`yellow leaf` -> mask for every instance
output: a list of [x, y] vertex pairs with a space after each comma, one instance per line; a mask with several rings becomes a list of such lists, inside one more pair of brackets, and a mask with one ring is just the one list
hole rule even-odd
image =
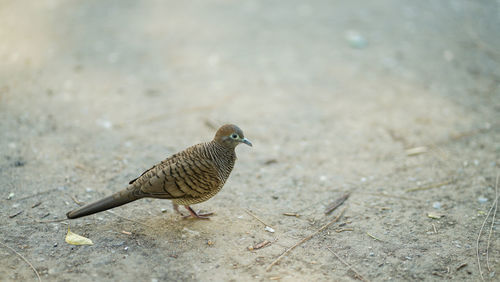
[[65, 240], [68, 244], [77, 245], [93, 245], [93, 242], [88, 238], [81, 236], [70, 231], [69, 227], [68, 226], [68, 231], [66, 237], [65, 236]]

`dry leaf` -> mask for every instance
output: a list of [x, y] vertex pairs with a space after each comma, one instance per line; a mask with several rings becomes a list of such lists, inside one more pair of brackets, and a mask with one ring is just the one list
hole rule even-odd
[[93, 242], [89, 239], [85, 237], [81, 236], [70, 231], [69, 227], [68, 226], [68, 231], [65, 240], [68, 244], [77, 245], [93, 245]]

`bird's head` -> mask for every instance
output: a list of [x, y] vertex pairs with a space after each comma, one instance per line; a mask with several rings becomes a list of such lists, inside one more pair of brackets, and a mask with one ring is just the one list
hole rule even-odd
[[244, 137], [243, 131], [237, 126], [232, 124], [227, 124], [220, 127], [216, 133], [215, 138], [214, 136], [214, 141], [226, 147], [230, 148], [234, 148], [239, 144], [243, 143], [252, 147], [252, 143], [248, 139]]

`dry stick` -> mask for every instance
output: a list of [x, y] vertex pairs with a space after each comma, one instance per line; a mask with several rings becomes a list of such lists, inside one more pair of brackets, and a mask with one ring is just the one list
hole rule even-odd
[[[484, 281], [483, 273], [482, 272], [479, 254], [479, 243], [481, 234], [484, 227], [488, 218], [489, 218], [491, 212], [493, 209], [494, 205], [493, 203], [489, 210], [486, 217], [485, 218], [480, 229], [476, 242], [476, 253], [478, 265], [478, 267], [481, 279], [482, 280]], [[498, 177], [497, 175], [497, 179], [498, 180]], [[497, 183], [499, 182], [497, 181]]]
[[335, 210], [337, 208], [344, 203], [344, 201], [348, 199], [350, 195], [350, 193], [346, 193], [337, 199], [325, 209], [325, 214], [328, 214]]
[[364, 281], [368, 281], [350, 265], [346, 262], [338, 255], [329, 247], [326, 248], [331, 252], [343, 263], [357, 275], [360, 279], [360, 280]]
[[77, 205], [82, 206], [86, 203], [80, 201], [75, 197], [77, 196], [71, 195], [71, 198]]
[[383, 242], [384, 242], [384, 241], [376, 237], [368, 232], [366, 232], [367, 235], [372, 238], [378, 241]]
[[254, 214], [249, 211], [250, 210], [245, 209], [245, 213], [246, 212], [260, 222], [264, 225], [272, 228], [272, 226], [268, 224], [267, 224], [259, 218]]
[[489, 262], [489, 253], [490, 241], [493, 228], [495, 221], [495, 217], [497, 212], [498, 202], [498, 182], [500, 174], [497, 174], [495, 188], [495, 200], [493, 204], [495, 207], [495, 209], [493, 213], [492, 220], [488, 237], [487, 241], [486, 256], [487, 267], [490, 272], [491, 270]]
[[451, 183], [455, 180], [454, 179], [450, 179], [439, 183], [432, 184], [424, 186], [417, 187], [405, 190], [407, 191], [405, 192], [411, 192], [418, 191], [427, 190], [440, 187]]
[[339, 214], [338, 216], [333, 219], [333, 220], [326, 224], [316, 231], [310, 235], [301, 240], [291, 247], [289, 248], [270, 264], [266, 269], [266, 271], [270, 271], [275, 264], [276, 264], [285, 256], [295, 248], [300, 245], [309, 240], [314, 236], [321, 232], [332, 224], [338, 221], [342, 216], [347, 208], [344, 208]]
[[18, 252], [9, 246], [1, 242], [0, 243], [0, 244], [7, 248], [13, 252], [25, 261], [32, 269], [35, 273], [39, 281], [41, 282], [41, 278], [38, 272], [30, 262], [23, 256]]

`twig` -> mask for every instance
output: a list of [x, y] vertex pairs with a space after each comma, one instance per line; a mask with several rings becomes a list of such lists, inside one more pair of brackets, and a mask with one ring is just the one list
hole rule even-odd
[[298, 213], [286, 212], [284, 213], [283, 214], [283, 215], [288, 216], [300, 217], [300, 215]]
[[338, 228], [340, 229], [336, 229], [335, 232], [340, 233], [340, 232], [349, 231], [354, 231], [354, 229], [352, 228]]
[[23, 210], [22, 210], [20, 211], [19, 211], [13, 214], [9, 215], [9, 218], [13, 218], [17, 216], [23, 212]]
[[300, 245], [309, 240], [314, 236], [330, 226], [332, 224], [336, 222], [341, 218], [344, 213], [346, 209], [346, 208], [342, 209], [342, 210], [337, 217], [336, 217], [331, 221], [323, 226], [313, 233], [306, 237], [301, 240], [289, 248], [270, 264], [266, 269], [266, 271], [270, 271], [275, 264], [276, 264], [285, 256], [295, 248]]
[[489, 262], [489, 251], [491, 235], [493, 230], [493, 228], [495, 221], [495, 217], [497, 212], [498, 202], [498, 183], [500, 174], [497, 174], [495, 188], [495, 200], [493, 204], [495, 207], [495, 209], [493, 213], [492, 220], [488, 237], [487, 241], [486, 256], [487, 267], [490, 272], [491, 270]]
[[81, 206], [85, 205], [85, 203], [81, 201], [80, 201], [73, 195], [71, 195], [71, 199], [78, 205]]
[[7, 248], [13, 252], [25, 261], [32, 269], [35, 273], [39, 281], [41, 282], [41, 278], [38, 272], [35, 268], [25, 257], [15, 250], [9, 246], [1, 242], [0, 243], [0, 244]]
[[[479, 233], [476, 242], [476, 253], [478, 265], [478, 267], [481, 279], [482, 280], [484, 281], [484, 278], [481, 267], [479, 252], [479, 243], [481, 234], [484, 227], [488, 218], [489, 218], [491, 211], [493, 210], [494, 204], [492, 204], [485, 218], [479, 231]], [[498, 184], [498, 174], [496, 183]], [[498, 185], [495, 186], [498, 187]], [[496, 200], [495, 201], [496, 203]]]
[[66, 218], [62, 219], [50, 220], [46, 221], [42, 221], [29, 215], [26, 215], [29, 217], [34, 220], [36, 221], [34, 222], [41, 223], [52, 223], [65, 221], [67, 220]]
[[438, 233], [435, 225], [434, 224], [433, 222], [432, 224], [434, 231], [434, 233], [437, 234]]
[[344, 203], [344, 201], [348, 199], [350, 195], [350, 193], [346, 193], [337, 199], [332, 203], [325, 209], [325, 213], [326, 215], [330, 213], [336, 209], [337, 208]]
[[453, 182], [454, 180], [455, 179], [450, 179], [439, 183], [431, 184], [423, 186], [407, 189], [406, 192], [411, 192], [418, 191], [427, 190], [440, 187], [446, 185], [447, 185]]
[[254, 214], [247, 209], [245, 209], [245, 212], [249, 214], [249, 215], [253, 217], [260, 222], [265, 226], [271, 227], [272, 229], [272, 226], [268, 224], [267, 224]]
[[357, 275], [360, 279], [360, 280], [364, 281], [368, 281], [350, 265], [346, 262], [338, 255], [329, 247], [326, 248], [331, 252], [343, 263]]
[[466, 263], [464, 263], [460, 265], [456, 268], [456, 271], [458, 271], [467, 266], [469, 264]]
[[376, 237], [368, 232], [366, 232], [367, 235], [372, 238], [378, 241], [382, 242], [384, 241]]

